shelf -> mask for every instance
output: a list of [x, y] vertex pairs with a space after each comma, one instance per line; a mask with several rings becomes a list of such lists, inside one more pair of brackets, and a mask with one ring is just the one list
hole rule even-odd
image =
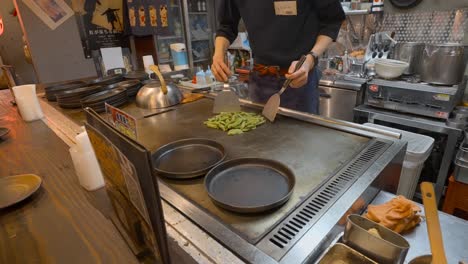
[[345, 10], [345, 15], [349, 16], [358, 15], [366, 15], [370, 13], [369, 10], [347, 10], [346, 12]]
[[190, 16], [191, 15], [208, 15], [208, 12], [188, 12]]
[[199, 41], [208, 41], [211, 39], [209, 38], [203, 38], [201, 39], [192, 39], [192, 42]]
[[183, 36], [171, 35], [173, 36], [157, 36], [157, 39], [160, 40], [174, 39], [183, 38]]
[[194, 60], [194, 63], [199, 62], [211, 60], [208, 58], [201, 58], [203, 59], [198, 59]]

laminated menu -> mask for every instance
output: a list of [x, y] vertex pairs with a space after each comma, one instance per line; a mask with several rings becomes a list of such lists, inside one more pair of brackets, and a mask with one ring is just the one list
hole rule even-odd
[[90, 108], [85, 108], [87, 122], [85, 126], [105, 180], [106, 191], [112, 203], [118, 222], [117, 227], [123, 229], [129, 239], [127, 241], [136, 254], [145, 254], [151, 251], [156, 263], [170, 263], [167, 242], [167, 236], [158, 185], [156, 178], [153, 174], [150, 152], [138, 143], [117, 130], [104, 120]]

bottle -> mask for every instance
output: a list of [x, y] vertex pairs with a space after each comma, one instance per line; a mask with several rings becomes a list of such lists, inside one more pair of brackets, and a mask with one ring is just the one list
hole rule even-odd
[[345, 74], [349, 72], [349, 59], [348, 52], [346, 49], [345, 52], [343, 59], [343, 73], [345, 73]]
[[197, 10], [198, 12], [202, 11], [202, 2], [203, 1], [199, 0], [197, 2]]
[[339, 57], [336, 57], [336, 61], [337, 69], [338, 71], [343, 72], [343, 59]]
[[203, 70], [201, 70], [196, 73], [196, 80], [198, 85], [202, 85], [206, 84], [206, 79], [205, 74]]
[[207, 85], [208, 84], [212, 84], [215, 80], [214, 76], [211, 70], [209, 65], [208, 68], [205, 72], [205, 77]]

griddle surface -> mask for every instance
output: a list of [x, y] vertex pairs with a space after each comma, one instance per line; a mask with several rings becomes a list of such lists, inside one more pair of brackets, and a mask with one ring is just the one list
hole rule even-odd
[[[160, 178], [174, 190], [222, 221], [227, 226], [253, 244], [257, 242], [303, 200], [307, 197], [327, 179], [365, 147], [370, 139], [360, 136], [277, 115], [275, 123], [267, 123], [253, 130], [241, 135], [229, 136], [223, 131], [208, 128], [202, 123], [212, 115], [213, 100], [209, 99], [204, 99], [184, 105], [180, 105], [177, 110], [152, 117], [138, 120], [138, 141], [149, 149], [154, 151], [161, 146], [176, 140], [195, 137], [215, 140], [224, 145], [227, 153], [226, 160], [247, 157], [256, 157], [277, 160], [288, 166], [294, 172], [296, 179], [296, 184], [293, 194], [287, 203], [275, 211], [258, 215], [244, 215], [230, 212], [214, 205], [205, 190], [203, 182], [204, 177], [190, 180], [173, 180]], [[141, 116], [141, 110], [132, 105], [124, 108], [127, 112], [136, 116]], [[245, 107], [245, 111], [255, 111]]]

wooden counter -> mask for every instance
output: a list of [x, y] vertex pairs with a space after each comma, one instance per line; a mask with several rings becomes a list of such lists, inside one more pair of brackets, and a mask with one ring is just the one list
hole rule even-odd
[[[0, 263], [135, 263], [139, 262], [109, 218], [113, 211], [104, 189], [92, 192], [88, 192], [80, 186], [68, 150], [74, 144], [74, 136], [81, 130], [80, 126], [69, 120], [51, 107], [41, 103], [45, 115], [45, 119], [27, 123], [22, 120], [15, 107], [10, 104], [11, 96], [8, 90], [2, 90], [0, 94], [0, 127], [8, 127], [11, 131], [4, 140], [0, 140], [0, 177], [19, 174], [31, 173], [39, 175], [43, 180], [43, 184], [37, 193], [19, 204], [0, 211]], [[164, 202], [164, 211], [168, 236], [169, 249], [173, 263], [223, 263], [226, 259], [231, 263], [241, 262], [231, 253]]]
[[137, 260], [129, 248], [106, 215], [111, 209], [107, 200], [104, 190], [91, 193], [84, 191], [79, 185], [66, 144], [55, 135], [43, 121], [38, 121], [27, 123], [22, 120], [16, 110], [9, 102], [11, 98], [8, 90], [0, 91], [0, 126], [9, 128], [11, 132], [0, 143], [0, 177], [19, 174], [31, 173], [39, 175], [43, 180], [43, 185], [36, 194], [17, 205], [0, 211], [0, 263], [137, 263]]

